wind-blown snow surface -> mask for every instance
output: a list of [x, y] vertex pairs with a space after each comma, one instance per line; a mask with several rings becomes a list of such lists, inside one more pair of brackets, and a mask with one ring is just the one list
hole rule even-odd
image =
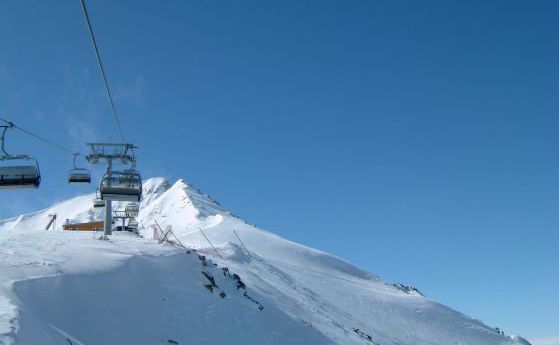
[[[162, 177], [145, 181], [139, 221], [142, 238], [126, 233], [115, 233], [110, 241], [99, 241], [90, 233], [44, 231], [50, 213], [56, 213], [60, 224], [66, 219], [77, 221], [101, 219], [101, 215], [92, 209], [93, 194], [70, 199], [43, 211], [0, 222], [0, 343], [13, 344], [257, 344], [366, 344], [393, 345], [498, 345], [529, 344], [521, 338], [504, 336], [478, 321], [423, 297], [418, 293], [395, 287], [339, 258], [294, 243], [249, 225], [226, 210], [215, 201], [181, 180], [170, 186]], [[204, 268], [196, 253], [187, 254], [184, 249], [157, 244], [152, 238], [155, 220], [164, 228], [170, 227], [184, 245], [195, 249], [219, 266]], [[224, 267], [239, 275], [246, 286], [246, 295], [265, 306], [262, 311], [220, 270]], [[201, 269], [212, 273], [218, 287], [212, 293], [203, 286], [209, 283]], [[203, 230], [219, 252], [217, 256], [199, 229]]]

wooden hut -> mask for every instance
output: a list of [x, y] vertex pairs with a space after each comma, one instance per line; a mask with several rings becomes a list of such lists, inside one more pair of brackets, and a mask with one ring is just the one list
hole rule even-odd
[[68, 223], [63, 225], [63, 229], [66, 231], [102, 231], [104, 228], [104, 222], [102, 221], [94, 221], [96, 222], [76, 223], [72, 224]]

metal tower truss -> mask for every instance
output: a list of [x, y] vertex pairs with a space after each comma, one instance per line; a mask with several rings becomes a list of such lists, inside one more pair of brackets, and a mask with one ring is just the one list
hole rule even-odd
[[89, 146], [91, 151], [86, 157], [87, 161], [93, 164], [97, 164], [101, 159], [108, 160], [118, 160], [125, 164], [130, 164], [135, 165], [136, 159], [134, 154], [134, 150], [138, 148], [134, 145], [129, 143], [88, 143], [87, 145]]

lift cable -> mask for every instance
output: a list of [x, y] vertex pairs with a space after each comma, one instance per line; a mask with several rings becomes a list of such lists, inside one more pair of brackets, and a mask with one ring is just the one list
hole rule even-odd
[[0, 120], [4, 121], [7, 125], [14, 128], [35, 138], [51, 145], [63, 151], [73, 154], [75, 153], [74, 151], [64, 146], [50, 140], [38, 135], [31, 132], [16, 125], [12, 122], [0, 117]]
[[81, 5], [93, 47], [97, 60], [98, 65], [107, 94], [109, 103], [111, 107], [118, 129], [121, 138], [124, 143], [125, 141], [119, 117], [118, 117], [115, 105], [114, 104], [109, 85], [104, 68], [102, 62], [91, 23], [84, 0], [79, 0], [81, 1]]

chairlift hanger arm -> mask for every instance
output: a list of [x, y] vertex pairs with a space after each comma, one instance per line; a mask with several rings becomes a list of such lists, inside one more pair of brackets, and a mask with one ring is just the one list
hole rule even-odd
[[5, 147], [5, 136], [8, 129], [13, 127], [13, 124], [9, 123], [11, 125], [5, 126], [0, 126], [2, 129], [2, 131], [0, 135], [0, 141], [1, 141], [0, 145], [1, 145], [0, 149], [3, 157], [7, 156], [11, 156], [6, 152]]
[[29, 156], [25, 155], [12, 155], [8, 153], [5, 149], [5, 142], [6, 134], [7, 130], [15, 127], [12, 123], [2, 119], [4, 121], [9, 124], [8, 125], [0, 126], [2, 130], [0, 134], [0, 160], [19, 160], [23, 159], [27, 160], [31, 159]]

